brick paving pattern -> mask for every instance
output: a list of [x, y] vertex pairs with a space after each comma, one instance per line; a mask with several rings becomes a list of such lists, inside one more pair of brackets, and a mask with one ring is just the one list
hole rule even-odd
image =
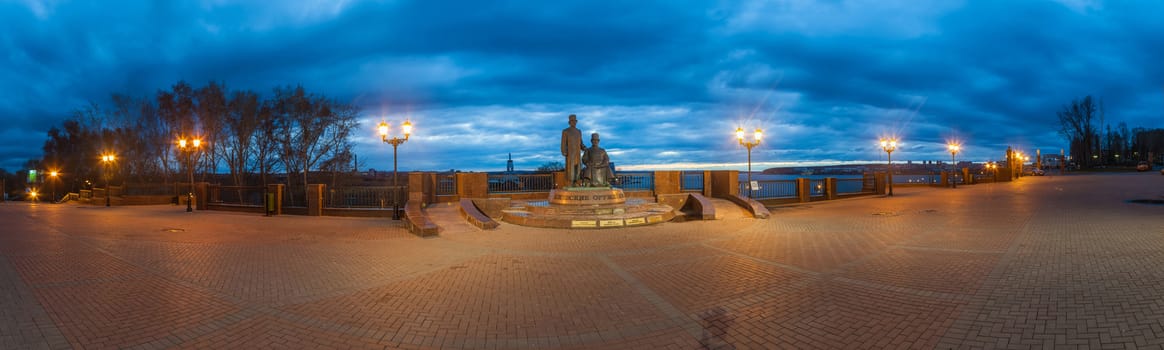
[[428, 210], [443, 230], [437, 238], [419, 238], [407, 233], [400, 223], [381, 218], [271, 217], [229, 212], [186, 212], [178, 206], [117, 207], [0, 203], [0, 349], [222, 349], [291, 348], [346, 349], [784, 349], [888, 348], [941, 349], [1087, 349], [1164, 348], [1164, 239], [1164, 206], [1129, 203], [1132, 199], [1164, 199], [1164, 176], [1131, 173], [1024, 178], [1017, 182], [947, 188], [901, 187], [893, 197], [868, 197], [772, 208], [772, 218], [757, 221], [726, 201], [714, 200], [719, 219], [610, 230], [549, 230], [503, 224], [498, 230], [482, 231], [460, 221], [454, 206], [436, 205]]

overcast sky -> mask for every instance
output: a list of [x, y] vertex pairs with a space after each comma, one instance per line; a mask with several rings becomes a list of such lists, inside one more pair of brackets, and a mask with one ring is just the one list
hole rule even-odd
[[622, 169], [745, 168], [746, 153], [734, 139], [735, 128], [764, 128], [766, 139], [752, 151], [755, 167], [883, 160], [885, 155], [875, 144], [880, 135], [896, 135], [904, 141], [894, 160], [947, 160], [946, 139], [964, 143], [963, 159], [980, 161], [1001, 159], [1006, 146], [1056, 153], [1064, 146], [1055, 112], [1072, 99], [1091, 94], [1104, 99], [1110, 124], [1164, 128], [1164, 3], [1156, 1], [1019, 0], [999, 1], [778, 1], [339, 1], [100, 1], [0, 0], [0, 166], [14, 172], [27, 159], [40, 157], [46, 131], [91, 101], [108, 106], [111, 93], [150, 96], [182, 79], [198, 87], [213, 79], [232, 89], [251, 89], [267, 94], [276, 86], [294, 85], [363, 107], [363, 134], [354, 140], [363, 168], [391, 169], [391, 146], [379, 142], [373, 126], [383, 118], [397, 125], [408, 117], [415, 126], [414, 136], [399, 149], [401, 170], [503, 170], [509, 152], [520, 169], [532, 169], [548, 161], [560, 161], [559, 137], [570, 113], [578, 115], [583, 133], [600, 132], [613, 161]]

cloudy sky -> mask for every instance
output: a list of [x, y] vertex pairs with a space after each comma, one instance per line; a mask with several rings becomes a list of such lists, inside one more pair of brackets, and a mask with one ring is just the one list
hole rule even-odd
[[1164, 128], [1164, 5], [1157, 1], [1045, 0], [992, 1], [837, 0], [647, 1], [124, 1], [0, 0], [0, 166], [14, 172], [26, 159], [39, 158], [46, 131], [89, 102], [108, 105], [112, 92], [146, 97], [183, 79], [198, 87], [210, 81], [266, 93], [276, 86], [301, 84], [309, 90], [362, 106], [365, 132], [354, 141], [365, 169], [391, 167], [391, 149], [375, 136], [374, 123], [412, 120], [416, 129], [411, 140], [400, 147], [401, 170], [502, 170], [510, 152], [520, 170], [559, 160], [558, 139], [570, 113], [578, 115], [583, 133], [597, 132], [621, 169], [744, 168], [746, 153], [734, 140], [735, 128], [764, 128], [766, 139], [752, 154], [757, 167], [883, 160], [877, 137], [894, 134], [904, 141], [894, 160], [946, 160], [945, 140], [960, 140], [966, 150], [960, 158], [981, 161], [1001, 158], [1006, 146], [1057, 153], [1063, 145], [1055, 112], [1071, 99], [1089, 95], [1104, 98], [1109, 123]]

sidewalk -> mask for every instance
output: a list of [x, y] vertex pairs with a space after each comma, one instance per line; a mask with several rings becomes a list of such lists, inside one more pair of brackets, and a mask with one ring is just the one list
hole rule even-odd
[[443, 230], [437, 238], [421, 239], [407, 233], [400, 222], [379, 218], [297, 217], [202, 211], [188, 214], [176, 206], [118, 207], [2, 203], [0, 211], [0, 348], [514, 348], [692, 349], [697, 348], [1055, 348], [1160, 347], [1164, 342], [1164, 271], [1164, 206], [1129, 203], [1132, 199], [1164, 199], [1164, 176], [1132, 173], [1024, 178], [1017, 182], [941, 188], [897, 187], [894, 197], [871, 197], [775, 208], [769, 220], [753, 220], [723, 201], [716, 201], [722, 219], [607, 230], [545, 230], [505, 224], [488, 232], [457, 222], [454, 208], [431, 208]]

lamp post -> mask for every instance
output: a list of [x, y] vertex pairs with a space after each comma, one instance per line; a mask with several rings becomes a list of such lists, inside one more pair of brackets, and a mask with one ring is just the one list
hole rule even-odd
[[50, 202], [51, 203], [55, 203], [56, 199], [55, 184], [57, 180], [59, 175], [59, 171], [50, 171], [50, 184], [52, 196]]
[[111, 190], [109, 184], [109, 169], [112, 165], [112, 163], [116, 160], [115, 155], [112, 154], [102, 155], [101, 159], [104, 165], [103, 169], [103, 173], [105, 182], [105, 188], [106, 206], [109, 207], [111, 206]]
[[189, 189], [187, 197], [187, 205], [186, 212], [193, 212], [192, 203], [192, 197], [194, 190], [193, 178], [194, 158], [195, 152], [197, 152], [201, 144], [201, 139], [194, 139], [190, 140], [184, 139], [179, 139], [178, 144], [180, 151], [185, 152], [187, 161], [189, 180]]
[[1022, 169], [1023, 165], [1022, 162], [1023, 156], [1021, 152], [1015, 152], [1013, 159], [1015, 164], [1007, 163], [1012, 172], [1014, 178], [1022, 177]]
[[383, 120], [378, 127], [382, 142], [391, 144], [393, 148], [393, 212], [392, 216], [393, 220], [400, 220], [399, 209], [397, 171], [397, 147], [408, 140], [412, 129], [412, 124], [407, 119], [401, 126], [402, 130], [404, 134], [404, 138], [400, 138], [396, 137], [388, 138], [389, 132], [389, 124]]
[[898, 141], [894, 138], [889, 139], [881, 139], [880, 144], [882, 148], [887, 154], [887, 180], [888, 196], [893, 196], [893, 189], [892, 168], [891, 153], [896, 149]]
[[752, 148], [758, 145], [762, 142], [763, 133], [762, 129], [758, 128], [754, 131], [753, 137], [753, 141], [745, 141], [744, 131], [742, 127], [738, 127], [736, 131], [737, 139], [740, 145], [744, 146], [747, 150], [747, 161], [748, 163], [747, 176], [748, 198], [753, 198], [754, 187], [752, 184], [751, 175], [752, 169], [751, 152]]
[[956, 153], [960, 152], [960, 145], [952, 143], [948, 144], [948, 149], [951, 155], [951, 171], [950, 176], [952, 188], [956, 188], [956, 179], [954, 178], [954, 174], [957, 169], [955, 158]]

